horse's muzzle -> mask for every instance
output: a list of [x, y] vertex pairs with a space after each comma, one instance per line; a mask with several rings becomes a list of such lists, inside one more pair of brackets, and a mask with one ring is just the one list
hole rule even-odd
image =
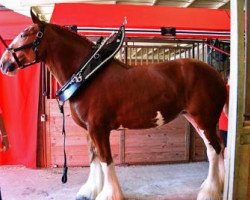
[[5, 63], [1, 62], [0, 65], [1, 70], [3, 74], [8, 74], [14, 72], [17, 68], [16, 69], [16, 64], [12, 62], [8, 61]]

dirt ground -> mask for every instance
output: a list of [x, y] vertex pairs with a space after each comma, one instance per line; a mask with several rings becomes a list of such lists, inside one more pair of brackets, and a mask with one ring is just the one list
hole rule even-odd
[[[117, 174], [124, 194], [127, 200], [188, 200], [195, 199], [200, 186], [206, 177], [208, 169], [208, 162], [197, 162], [199, 163], [176, 164], [172, 164], [141, 166], [120, 166], [116, 167]], [[74, 200], [77, 192], [81, 186], [87, 179], [89, 168], [69, 168], [68, 177], [68, 181], [65, 185], [61, 183], [62, 168], [44, 169], [30, 169], [19, 166], [0, 166], [0, 183], [2, 198], [2, 200]]]

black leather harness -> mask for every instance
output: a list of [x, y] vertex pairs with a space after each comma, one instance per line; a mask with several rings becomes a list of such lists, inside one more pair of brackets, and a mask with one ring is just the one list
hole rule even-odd
[[89, 59], [80, 65], [76, 73], [74, 73], [68, 81], [56, 92], [56, 96], [57, 96], [60, 102], [64, 102], [73, 96], [86, 81], [91, 77], [103, 66], [111, 59], [115, 56], [115, 55], [120, 49], [123, 43], [125, 35], [125, 28], [123, 24], [118, 31], [117, 34], [113, 33], [106, 39], [105, 40], [98, 43], [97, 44], [94, 50]]

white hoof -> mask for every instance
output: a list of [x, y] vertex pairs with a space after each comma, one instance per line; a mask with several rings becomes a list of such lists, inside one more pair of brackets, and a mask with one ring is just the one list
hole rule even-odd
[[100, 192], [100, 190], [99, 190], [93, 185], [87, 184], [86, 182], [86, 184], [82, 186], [80, 190], [78, 192], [76, 198], [78, 200], [79, 198], [79, 200], [83, 199], [94, 200]]
[[221, 195], [214, 193], [210, 191], [203, 191], [199, 192], [199, 193], [197, 197], [197, 200], [221, 200]]
[[122, 193], [115, 171], [115, 169], [113, 163], [112, 163], [108, 165], [105, 163], [101, 163], [104, 175], [104, 184], [103, 188], [101, 192], [96, 198], [96, 200], [122, 200], [124, 199]]
[[87, 182], [82, 186], [77, 194], [76, 199], [83, 200], [94, 200], [102, 190], [103, 188], [103, 180], [104, 182], [101, 166], [99, 161], [95, 160], [90, 165], [90, 173]]
[[105, 189], [99, 194], [95, 200], [122, 200], [124, 199], [122, 193], [119, 191], [118, 193], [114, 193], [113, 191], [103, 188]]
[[198, 192], [197, 200], [219, 200], [223, 199], [221, 197], [221, 187], [216, 187], [216, 184], [214, 184], [214, 188], [210, 183], [209, 185], [207, 180], [208, 179], [206, 179], [201, 186], [201, 189], [199, 193]]

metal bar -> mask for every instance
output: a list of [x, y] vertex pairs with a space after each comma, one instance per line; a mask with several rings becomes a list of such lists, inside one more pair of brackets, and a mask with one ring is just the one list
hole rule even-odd
[[210, 44], [206, 43], [206, 45], [215, 50], [219, 52], [228, 56], [230, 56], [230, 53], [228, 53], [222, 50], [221, 49]]
[[195, 58], [195, 44], [193, 44], [192, 51], [192, 58]]
[[200, 55], [200, 50], [199, 52], [200, 45], [199, 44], [201, 43], [197, 43], [197, 58], [199, 61]]
[[132, 62], [132, 56], [131, 58], [132, 54], [132, 48], [131, 47], [127, 50], [129, 50], [129, 63], [131, 66]]
[[119, 52], [119, 59], [123, 62], [124, 62], [123, 58], [123, 54], [122, 51], [124, 47], [122, 47]]
[[156, 49], [157, 53], [157, 61], [159, 64], [159, 48]]
[[124, 56], [125, 62], [124, 62], [127, 66], [128, 62], [128, 51], [127, 42], [125, 42], [126, 45], [124, 47]]
[[166, 50], [167, 49], [163, 48], [163, 60], [166, 61]]
[[205, 53], [204, 49], [205, 47], [204, 42], [202, 42], [202, 60], [204, 63], [205, 59]]
[[162, 54], [161, 59], [163, 63], [165, 60], [165, 56], [164, 58], [165, 54], [165, 50], [166, 49], [162, 48], [161, 49]]
[[[142, 45], [133, 45], [133, 47], [140, 48], [144, 48], [148, 47], [155, 48], [175, 48], [171, 45], [152, 45], [148, 46]], [[188, 49], [191, 47], [182, 47], [182, 49]], [[131, 47], [131, 45], [124, 45], [124, 47], [128, 46], [126, 47]]]
[[144, 49], [142, 47], [140, 53], [141, 51], [141, 62], [140, 62], [142, 66], [143, 64], [143, 53]]
[[153, 64], [154, 62], [154, 54], [155, 56], [154, 52], [154, 48], [152, 48], [152, 59], [151, 63]]
[[135, 55], [134, 53], [135, 59], [135, 64], [137, 67], [137, 48], [135, 46], [134, 51], [135, 49]]

